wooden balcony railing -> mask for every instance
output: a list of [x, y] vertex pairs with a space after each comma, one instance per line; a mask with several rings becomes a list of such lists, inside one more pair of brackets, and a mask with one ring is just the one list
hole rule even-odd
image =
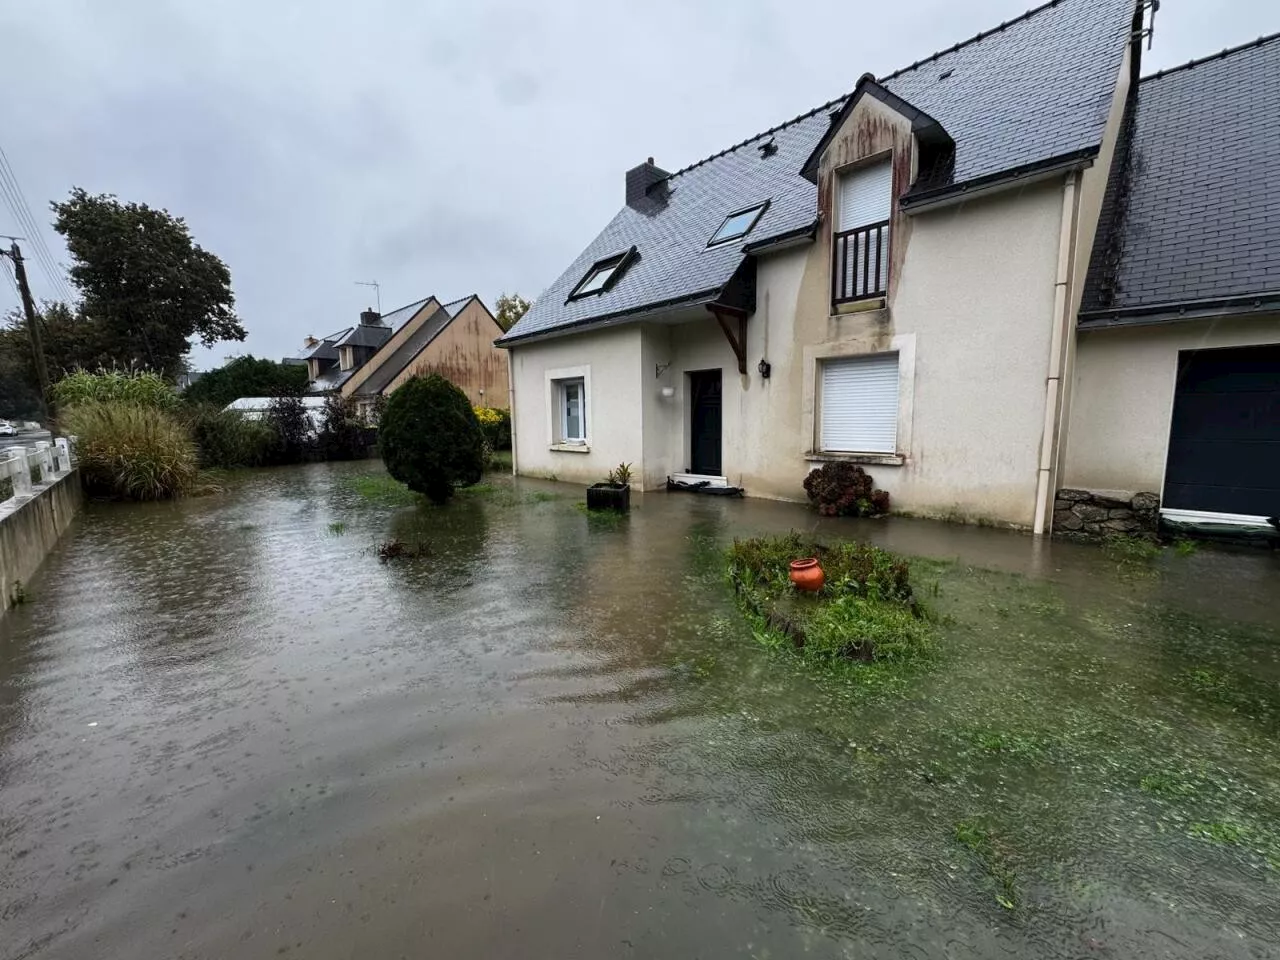
[[885, 296], [887, 288], [889, 252], [889, 220], [834, 234], [832, 276], [832, 305]]

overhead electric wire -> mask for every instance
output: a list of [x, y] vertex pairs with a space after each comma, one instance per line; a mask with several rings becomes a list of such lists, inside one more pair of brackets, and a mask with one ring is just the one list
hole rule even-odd
[[7, 179], [8, 193], [11, 197], [9, 202], [16, 219], [22, 224], [22, 230], [30, 234], [29, 247], [55, 293], [67, 296], [70, 292], [63, 273], [58, 267], [45, 241], [43, 232], [35, 221], [17, 178], [2, 147], [0, 147], [0, 183]]
[[50, 251], [39, 226], [32, 215], [24, 194], [4, 150], [0, 146], [0, 190], [21, 231], [28, 234], [28, 246], [34, 259], [44, 274], [54, 295], [68, 302], [74, 299], [64, 273], [58, 266]]

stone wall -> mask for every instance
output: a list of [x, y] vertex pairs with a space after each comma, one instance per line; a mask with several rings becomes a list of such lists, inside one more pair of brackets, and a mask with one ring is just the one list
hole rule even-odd
[[79, 472], [73, 469], [48, 482], [35, 485], [31, 495], [8, 501], [0, 508], [0, 615], [11, 607], [20, 593], [19, 584], [26, 584], [36, 572], [47, 555], [81, 509], [83, 497]]
[[1158, 529], [1160, 500], [1157, 494], [1148, 492], [1096, 491], [1068, 488], [1057, 490], [1055, 504], [1053, 530], [1054, 535], [1072, 539], [1099, 540], [1118, 535], [1155, 536]]

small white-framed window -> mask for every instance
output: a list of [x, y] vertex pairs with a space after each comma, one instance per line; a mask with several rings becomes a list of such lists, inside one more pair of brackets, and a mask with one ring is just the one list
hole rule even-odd
[[893, 352], [827, 359], [820, 362], [820, 413], [819, 446], [823, 452], [895, 454], [897, 444], [899, 401], [899, 354]]
[[584, 378], [573, 378], [554, 381], [558, 426], [558, 442], [568, 444], [585, 444], [587, 440], [587, 402]]

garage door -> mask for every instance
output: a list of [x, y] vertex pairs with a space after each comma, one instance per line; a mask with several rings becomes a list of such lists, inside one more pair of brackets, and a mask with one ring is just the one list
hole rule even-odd
[[1173, 410], [1163, 504], [1165, 508], [1261, 517], [1280, 516], [1280, 345], [1181, 352]]

